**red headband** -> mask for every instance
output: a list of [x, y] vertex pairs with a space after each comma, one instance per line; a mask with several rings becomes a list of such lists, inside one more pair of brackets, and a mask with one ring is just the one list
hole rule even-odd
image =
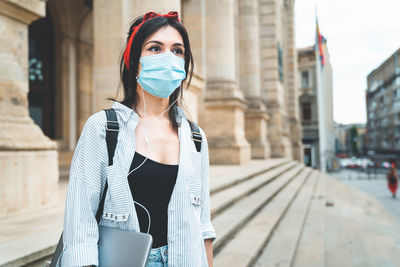
[[143, 20], [141, 23], [134, 27], [133, 26], [133, 31], [129, 39], [124, 52], [124, 61], [127, 68], [129, 71], [129, 66], [130, 54], [132, 42], [135, 36], [139, 29], [143, 24], [144, 23], [149, 20], [156, 17], [162, 17], [174, 19], [180, 22], [179, 15], [178, 17], [178, 12], [174, 11], [171, 11], [166, 14], [162, 15], [154, 12], [148, 12], [144, 15]]

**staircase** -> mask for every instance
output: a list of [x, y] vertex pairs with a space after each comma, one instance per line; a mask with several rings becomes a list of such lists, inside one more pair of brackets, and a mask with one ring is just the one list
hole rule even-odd
[[69, 172], [70, 166], [74, 151], [58, 151], [58, 155], [59, 173], [59, 180], [68, 180], [69, 176]]
[[[213, 224], [217, 234], [217, 238], [214, 242], [214, 266], [293, 266], [296, 261], [296, 256], [299, 257], [298, 262], [303, 262], [308, 259], [301, 259], [296, 253], [298, 249], [305, 221], [312, 197], [318, 181], [319, 173], [297, 162], [286, 159], [278, 159], [265, 164], [258, 170], [253, 170], [252, 174], [235, 177], [216, 177], [211, 182], [211, 215]], [[319, 244], [323, 247], [324, 240]], [[298, 266], [311, 266], [299, 264]]]
[[[210, 173], [211, 215], [213, 224], [217, 234], [217, 238], [214, 242], [214, 266], [288, 266], [292, 265], [301, 266], [312, 266], [305, 263], [313, 260], [303, 254], [297, 253], [299, 245], [303, 242], [306, 250], [308, 240], [301, 240], [302, 230], [305, 224], [311, 200], [316, 189], [319, 173], [295, 161], [284, 158], [277, 159], [254, 160], [245, 165], [231, 166], [211, 166]], [[45, 259], [50, 257], [61, 232], [63, 209], [63, 205], [31, 216], [44, 221], [51, 221], [49, 228], [43, 229], [43, 223], [39, 224], [31, 231], [23, 227], [25, 219], [28, 226], [30, 219], [20, 215], [16, 217], [21, 228], [21, 237], [16, 236], [13, 240], [0, 240], [0, 259], [0, 266], [39, 266]], [[65, 174], [60, 170], [60, 186], [66, 189], [67, 173], [68, 168], [64, 166], [70, 161], [70, 155], [64, 154], [60, 156], [60, 168], [65, 168]], [[9, 232], [13, 231], [13, 218], [6, 220], [0, 220], [0, 225]], [[26, 237], [35, 234], [35, 242], [41, 246], [35, 246], [32, 242], [28, 247]], [[18, 246], [26, 246], [21, 255], [17, 252]], [[11, 249], [10, 244], [14, 247], [13, 252], [6, 252]], [[320, 259], [323, 261], [323, 250]], [[315, 245], [309, 247], [314, 250]]]

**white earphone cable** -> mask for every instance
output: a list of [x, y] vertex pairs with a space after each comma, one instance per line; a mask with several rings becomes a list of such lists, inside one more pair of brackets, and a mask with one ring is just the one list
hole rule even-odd
[[[144, 161], [138, 166], [128, 173], [128, 176], [133, 172], [142, 166], [146, 161], [149, 158], [146, 156], [149, 155], [150, 150], [149, 145], [149, 141], [147, 133], [147, 119], [146, 104], [143, 89], [141, 86], [143, 99], [144, 107], [144, 135], [145, 141], [147, 145], [147, 154], [145, 157]], [[143, 208], [146, 212], [148, 216], [149, 222], [148, 226], [147, 233], [149, 233], [151, 224], [151, 217], [146, 207], [134, 200], [132, 201], [137, 204]], [[162, 115], [169, 110], [172, 105], [179, 99], [177, 98], [167, 109], [157, 116], [157, 118], [161, 117], [161, 115]]]

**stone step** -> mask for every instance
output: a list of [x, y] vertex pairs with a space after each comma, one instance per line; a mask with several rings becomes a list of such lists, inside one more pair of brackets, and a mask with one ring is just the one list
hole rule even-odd
[[300, 267], [305, 266], [316, 267], [325, 266], [325, 206], [326, 202], [325, 191], [325, 179], [318, 173], [316, 188], [313, 194], [309, 209], [303, 228], [294, 258], [292, 261], [292, 266], [296, 266]]
[[73, 155], [74, 151], [58, 151], [58, 159], [59, 165], [65, 166], [69, 166], [71, 162]]
[[226, 166], [219, 165], [215, 166], [213, 165], [210, 171], [210, 177], [214, 178], [210, 182], [210, 194], [212, 195], [227, 188], [252, 178], [273, 169], [291, 161], [291, 158], [275, 158], [277, 159], [259, 160], [253, 160], [249, 163], [244, 166], [232, 166], [228, 172]]
[[308, 176], [306, 175], [298, 175], [283, 189], [251, 219], [232, 238], [216, 255], [214, 259], [215, 266], [233, 266], [237, 267], [246, 266], [252, 266], [265, 245], [268, 241], [276, 227], [305, 181]]
[[[0, 219], [0, 266], [25, 266], [27, 263], [30, 266], [44, 266], [40, 263], [48, 259], [54, 251], [60, 235], [62, 231], [62, 225], [64, 212], [66, 188], [68, 183], [68, 179], [61, 179], [59, 183], [60, 192], [59, 203], [56, 207], [49, 207], [35, 211], [31, 213], [18, 214]], [[236, 184], [256, 176], [257, 172], [265, 172], [287, 163], [292, 160], [283, 158], [281, 159], [256, 160], [242, 166], [225, 166], [225, 171], [217, 169], [221, 166], [211, 166], [211, 173], [227, 174], [219, 177], [212, 176], [212, 182], [219, 178], [232, 177]], [[62, 153], [60, 163], [60, 168], [63, 168], [68, 174], [69, 170], [69, 163], [73, 153]], [[227, 183], [225, 180], [225, 184], [230, 186], [234, 183]], [[33, 242], [38, 245], [31, 244]]]
[[301, 189], [273, 234], [271, 238], [256, 261], [255, 266], [260, 267], [278, 266], [283, 267], [290, 267], [295, 254], [307, 213], [316, 184], [318, 173], [319, 172], [313, 171], [309, 178]]
[[257, 190], [262, 186], [269, 183], [278, 177], [285, 172], [290, 170], [292, 168], [296, 167], [298, 163], [291, 161], [260, 175], [257, 176], [223, 190], [211, 195], [211, 217], [213, 218], [235, 202]]
[[[12, 216], [0, 220], [0, 266], [43, 266], [43, 262], [51, 257], [51, 254], [54, 250], [62, 230], [65, 196], [68, 179], [61, 179], [59, 183], [60, 191], [59, 204], [57, 207], [34, 211], [32, 214], [25, 213], [20, 215]], [[247, 185], [254, 185], [243, 192], [239, 189], [235, 198], [241, 198], [250, 192], [257, 192], [255, 187], [259, 184], [247, 183], [261, 175], [265, 175], [266, 179], [272, 176], [265, 173], [274, 172], [277, 176], [280, 172], [284, 172], [294, 168], [296, 164], [289, 159], [282, 159], [253, 160], [248, 164], [240, 166], [225, 166], [225, 171], [219, 166], [211, 166], [210, 174], [214, 174], [210, 182], [217, 181], [214, 188], [216, 193], [221, 192], [242, 184]], [[60, 167], [68, 173], [69, 171], [68, 158], [73, 155], [66, 153], [63, 157]], [[235, 181], [228, 182], [229, 177]], [[233, 203], [237, 200], [234, 199], [229, 202]], [[222, 175], [215, 176], [216, 172]], [[281, 168], [279, 172], [277, 168]]]
[[67, 180], [69, 179], [70, 167], [68, 166], [59, 166], [59, 181], [63, 180]]
[[218, 235], [217, 239], [213, 242], [214, 254], [218, 254], [219, 251], [227, 241], [231, 238], [233, 234], [241, 228], [262, 208], [272, 199], [296, 176], [308, 175], [311, 170], [307, 168], [305, 169], [301, 166], [294, 168], [289, 171], [284, 173], [272, 182], [262, 187], [258, 190], [250, 195], [244, 198], [227, 209], [221, 214], [215, 217], [212, 221], [214, 227]]
[[24, 266], [28, 263], [32, 263], [50, 255], [54, 250], [62, 231], [62, 227], [64, 210], [64, 206], [55, 206], [41, 209], [27, 213], [15, 214], [5, 218], [0, 218], [0, 266]]
[[62, 180], [68, 180], [69, 176], [70, 168], [70, 166], [74, 151], [58, 151], [58, 155], [59, 175], [59, 179]]

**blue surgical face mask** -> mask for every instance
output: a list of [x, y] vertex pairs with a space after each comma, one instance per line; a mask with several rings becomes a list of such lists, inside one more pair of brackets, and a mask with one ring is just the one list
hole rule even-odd
[[180, 86], [182, 81], [186, 76], [184, 59], [173, 54], [173, 53], [169, 51], [161, 54], [159, 54], [140, 57], [141, 70], [137, 79], [138, 83], [149, 93], [160, 98], [167, 98]]

